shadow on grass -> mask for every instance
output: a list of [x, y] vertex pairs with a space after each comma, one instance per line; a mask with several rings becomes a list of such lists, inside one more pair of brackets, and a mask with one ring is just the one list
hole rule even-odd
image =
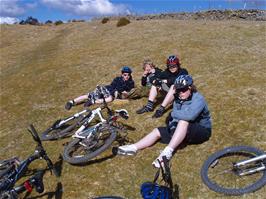
[[179, 199], [179, 186], [176, 184], [174, 184], [173, 189], [173, 199]]
[[88, 161], [88, 162], [77, 164], [70, 164], [74, 166], [81, 167], [86, 166], [99, 163], [103, 162], [109, 159], [111, 159], [117, 155], [112, 154], [98, 159]]
[[59, 177], [61, 176], [63, 164], [63, 158], [61, 154], [60, 154], [57, 161], [54, 163], [54, 171], [56, 176]]
[[22, 198], [27, 199], [25, 198], [29, 199], [34, 199], [47, 197], [45, 198], [50, 199], [54, 198], [57, 199], [62, 199], [63, 197], [62, 198], [63, 194], [63, 187], [61, 182], [58, 182], [56, 188], [54, 192], [46, 192], [37, 196], [32, 197], [28, 197], [29, 195], [30, 194], [26, 194], [25, 197]]

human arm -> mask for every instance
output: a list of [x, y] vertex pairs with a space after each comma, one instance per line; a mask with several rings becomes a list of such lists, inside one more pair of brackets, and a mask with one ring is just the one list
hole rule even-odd
[[165, 107], [171, 103], [172, 101], [173, 103], [174, 98], [175, 90], [173, 85], [172, 85], [169, 90], [162, 103], [161, 106]]

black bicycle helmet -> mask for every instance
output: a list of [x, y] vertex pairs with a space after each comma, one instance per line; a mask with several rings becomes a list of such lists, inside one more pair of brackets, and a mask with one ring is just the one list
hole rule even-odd
[[190, 86], [194, 83], [193, 82], [192, 76], [188, 75], [180, 75], [175, 81], [174, 85], [175, 89], [182, 89]]
[[123, 66], [121, 70], [121, 73], [127, 73], [131, 74], [132, 73], [132, 69], [128, 66]]

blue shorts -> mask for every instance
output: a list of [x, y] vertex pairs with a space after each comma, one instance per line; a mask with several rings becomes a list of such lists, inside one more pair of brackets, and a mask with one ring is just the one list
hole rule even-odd
[[[209, 139], [211, 135], [211, 129], [205, 128], [200, 125], [197, 123], [190, 123], [188, 127], [188, 130], [185, 139], [182, 141], [185, 142], [187, 144], [199, 144], [209, 140]], [[175, 128], [170, 129], [169, 127], [158, 127], [161, 137], [161, 142], [167, 144], [169, 143], [174, 133], [175, 129]]]

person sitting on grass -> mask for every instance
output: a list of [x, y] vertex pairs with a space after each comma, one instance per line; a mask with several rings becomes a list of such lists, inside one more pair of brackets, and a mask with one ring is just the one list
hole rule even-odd
[[114, 78], [110, 85], [102, 86], [96, 88], [94, 92], [89, 92], [88, 94], [80, 96], [74, 99], [67, 102], [65, 106], [65, 109], [69, 110], [74, 106], [83, 102], [86, 102], [84, 106], [89, 106], [93, 104], [99, 104], [104, 102], [102, 98], [103, 96], [106, 102], [110, 102], [117, 98], [120, 99], [125, 99], [128, 97], [128, 93], [134, 88], [134, 81], [132, 77], [132, 71], [130, 67], [126, 66], [123, 66], [121, 70], [121, 76], [119, 77]]
[[156, 67], [150, 59], [145, 59], [143, 62], [143, 73], [141, 79], [141, 87], [139, 87], [139, 86], [133, 89], [129, 96], [130, 99], [134, 99], [138, 98], [147, 97], [149, 96], [149, 92], [152, 86], [152, 84], [151, 80], [154, 76], [158, 76], [162, 71], [162, 70]]
[[[169, 56], [166, 63], [167, 67], [167, 69], [166, 69], [157, 75], [155, 75], [151, 77], [151, 81], [152, 85], [150, 91], [147, 104], [135, 112], [138, 114], [142, 114], [146, 112], [152, 112], [154, 107], [154, 103], [158, 94], [159, 90], [165, 96], [169, 90], [170, 86], [175, 82], [176, 78], [180, 76], [181, 75], [187, 75], [188, 73], [186, 69], [180, 67], [180, 63], [178, 58], [174, 55], [170, 55], [172, 56]], [[160, 107], [161, 109], [165, 107]]]
[[196, 88], [193, 84], [193, 78], [189, 75], [180, 75], [176, 80], [174, 84], [173, 90], [174, 102], [173, 109], [167, 122], [167, 127], [160, 127], [156, 128], [150, 133], [136, 143], [130, 145], [126, 145], [118, 147], [117, 153], [121, 155], [134, 155], [139, 150], [141, 150], [151, 146], [159, 140], [163, 143], [169, 144], [165, 148], [155, 160], [152, 164], [159, 169], [159, 164], [158, 160], [162, 162], [162, 157], [165, 156], [169, 161], [172, 157], [174, 152], [181, 143], [186, 144], [198, 144], [202, 143], [210, 139], [212, 128], [212, 122], [210, 113], [206, 102], [203, 96], [198, 92]]

